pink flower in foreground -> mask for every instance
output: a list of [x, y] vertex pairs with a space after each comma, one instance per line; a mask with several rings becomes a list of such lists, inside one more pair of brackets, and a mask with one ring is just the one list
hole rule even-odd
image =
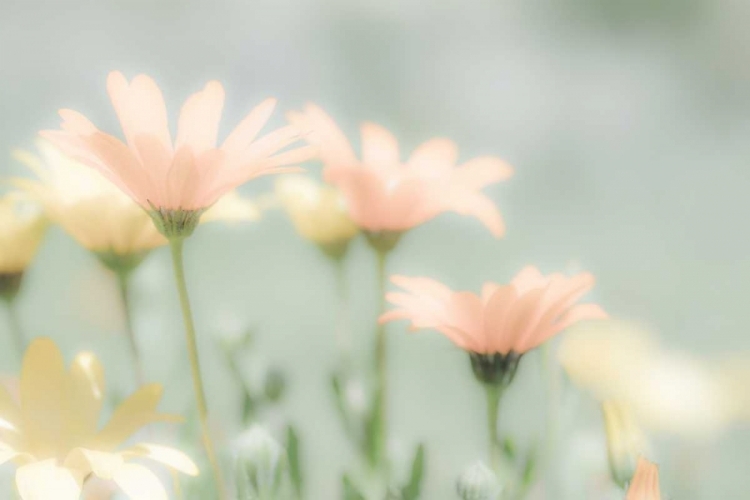
[[594, 286], [594, 277], [587, 272], [570, 277], [557, 273], [545, 277], [534, 267], [525, 267], [508, 285], [485, 284], [480, 296], [470, 292], [454, 292], [444, 285], [429, 278], [392, 276], [392, 282], [407, 291], [386, 293], [386, 300], [397, 308], [381, 315], [380, 322], [409, 319], [414, 330], [428, 328], [441, 332], [459, 347], [471, 354], [475, 373], [485, 382], [510, 383], [521, 355], [543, 343], [562, 330], [579, 321], [608, 317], [603, 308], [594, 304], [575, 304], [579, 299]]
[[661, 500], [659, 482], [658, 467], [654, 464], [645, 459], [639, 458], [635, 474], [628, 489], [626, 500]]
[[308, 103], [303, 112], [288, 113], [289, 121], [308, 133], [307, 139], [320, 147], [319, 155], [325, 166], [324, 178], [341, 190], [346, 200], [351, 217], [362, 229], [372, 232], [402, 232], [426, 222], [442, 212], [451, 211], [478, 218], [497, 237], [503, 236], [505, 229], [504, 222], [497, 208], [489, 198], [481, 193], [481, 189], [510, 177], [514, 171], [507, 163], [496, 157], [478, 157], [456, 167], [458, 151], [456, 143], [444, 138], [432, 139], [419, 146], [404, 164], [401, 160], [397, 141], [389, 131], [373, 123], [365, 123], [361, 126], [362, 142], [361, 161], [357, 156], [346, 138], [330, 117], [317, 106]]
[[147, 210], [172, 211], [201, 211], [211, 206], [221, 197], [239, 185], [255, 177], [293, 170], [285, 167], [309, 159], [314, 153], [314, 148], [308, 146], [277, 153], [300, 138], [298, 131], [294, 126], [286, 126], [255, 140], [274, 109], [275, 99], [266, 100], [252, 110], [249, 114], [219, 146], [217, 142], [218, 129], [225, 96], [223, 86], [217, 81], [210, 81], [203, 90], [192, 95], [183, 105], [178, 122], [176, 140], [172, 140], [168, 125], [167, 112], [162, 93], [154, 81], [146, 75], [138, 75], [129, 83], [121, 72], [111, 72], [107, 80], [107, 90], [123, 129], [125, 143], [99, 130], [85, 117], [78, 112], [66, 109], [61, 110], [62, 130], [40, 133], [73, 158], [96, 169]]

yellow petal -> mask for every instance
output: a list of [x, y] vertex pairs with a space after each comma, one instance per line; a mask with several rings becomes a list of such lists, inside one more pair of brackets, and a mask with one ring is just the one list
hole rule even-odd
[[23, 422], [23, 431], [26, 442], [25, 450], [41, 459], [54, 456], [64, 443], [63, 404], [66, 392], [66, 374], [62, 354], [50, 338], [35, 339], [28, 348], [24, 357], [21, 378], [21, 407]]
[[0, 443], [3, 443], [13, 448], [17, 448], [19, 444], [19, 432], [22, 419], [20, 409], [15, 400], [6, 387], [4, 383], [0, 383]]
[[109, 480], [113, 478], [116, 473], [124, 464], [123, 454], [103, 452], [82, 448], [77, 448], [68, 454], [65, 460], [64, 464], [66, 468], [78, 470], [87, 476], [90, 471], [98, 477]]
[[22, 500], [78, 500], [81, 494], [82, 486], [82, 477], [77, 477], [73, 471], [56, 465], [54, 458], [21, 466], [16, 473], [16, 485]]
[[97, 358], [91, 352], [78, 353], [70, 369], [68, 389], [66, 421], [66, 433], [70, 448], [87, 444], [96, 434], [105, 386], [105, 382], [103, 369]]
[[124, 455], [128, 456], [148, 458], [163, 464], [177, 471], [193, 476], [197, 476], [199, 472], [197, 465], [185, 454], [177, 449], [160, 445], [147, 443], [141, 443], [123, 452]]
[[136, 464], [124, 464], [116, 473], [113, 479], [131, 499], [138, 500], [168, 500], [167, 494], [163, 486], [156, 475], [144, 466]]
[[95, 438], [95, 448], [102, 450], [112, 450], [125, 441], [140, 428], [150, 423], [158, 421], [180, 421], [181, 417], [172, 415], [158, 413], [156, 408], [162, 396], [163, 389], [160, 384], [150, 384], [141, 388], [118, 407], [109, 422]]

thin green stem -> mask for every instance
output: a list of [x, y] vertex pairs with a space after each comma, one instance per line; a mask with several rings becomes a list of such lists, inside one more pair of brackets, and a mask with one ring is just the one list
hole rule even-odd
[[499, 411], [499, 405], [502, 394], [502, 387], [489, 384], [485, 384], [485, 388], [487, 404], [487, 422], [489, 454], [491, 466], [495, 471], [499, 470], [501, 463], [501, 458], [502, 450], [497, 427]]
[[214, 450], [214, 446], [210, 434], [207, 404], [202, 379], [195, 330], [185, 278], [183, 260], [183, 238], [176, 237], [169, 240], [170, 244], [176, 283], [181, 305], [186, 334], [186, 339], [192, 373], [193, 382], [198, 412], [202, 430], [203, 443], [209, 460], [211, 464], [219, 500], [226, 500], [227, 496], [221, 470]]
[[15, 348], [19, 357], [19, 360], [22, 360], [26, 349], [26, 342], [25, 337], [18, 313], [18, 310], [14, 299], [6, 300], [7, 308], [8, 321]]
[[[378, 322], [376, 330], [375, 361], [376, 382], [375, 401], [375, 451], [374, 455], [376, 467], [382, 467], [383, 471], [387, 471], [387, 441], [388, 437], [387, 426], [388, 390], [387, 363], [387, 339], [385, 325]], [[382, 314], [385, 310], [386, 268], [387, 252], [382, 250], [376, 250], [377, 261], [378, 299], [378, 315]]]
[[336, 283], [338, 302], [337, 339], [339, 350], [345, 364], [349, 362], [349, 358], [352, 347], [349, 333], [348, 314], [348, 304], [349, 300], [348, 295], [347, 277], [343, 259], [336, 259], [334, 262], [335, 267]]
[[130, 349], [137, 386], [139, 387], [145, 385], [145, 377], [139, 349], [133, 325], [132, 316], [132, 311], [129, 294], [129, 285], [130, 273], [127, 271], [118, 271], [116, 275], [122, 305], [125, 324], [125, 329]]
[[542, 375], [547, 383], [547, 393], [546, 430], [546, 436], [543, 459], [547, 484], [551, 491], [555, 491], [556, 483], [554, 471], [550, 470], [553, 463], [553, 457], [556, 452], [557, 443], [558, 427], [557, 423], [560, 403], [560, 396], [559, 392], [560, 381], [558, 375], [557, 366], [555, 365], [550, 343], [546, 342], [541, 347]]

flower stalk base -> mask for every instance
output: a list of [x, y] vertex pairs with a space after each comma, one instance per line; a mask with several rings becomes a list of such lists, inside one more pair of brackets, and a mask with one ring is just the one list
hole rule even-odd
[[9, 302], [13, 301], [19, 292], [24, 273], [22, 270], [18, 272], [0, 273], [0, 299]]
[[510, 385], [514, 378], [517, 371], [522, 354], [511, 352], [507, 354], [486, 354], [470, 353], [471, 366], [476, 379], [485, 384], [497, 386], [503, 389]]
[[171, 241], [176, 238], [183, 239], [191, 235], [199, 223], [200, 218], [206, 209], [188, 210], [158, 208], [152, 205], [152, 210], [148, 211], [156, 227], [161, 234]]

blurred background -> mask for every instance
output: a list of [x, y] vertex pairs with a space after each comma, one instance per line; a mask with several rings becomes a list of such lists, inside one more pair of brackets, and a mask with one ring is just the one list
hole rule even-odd
[[[497, 241], [476, 221], [446, 214], [408, 234], [389, 262], [392, 273], [431, 276], [457, 289], [478, 290], [484, 281], [507, 282], [524, 264], [537, 264], [544, 272], [589, 270], [599, 279], [591, 296], [615, 317], [640, 322], [657, 331], [665, 346], [710, 358], [750, 350], [748, 294], [750, 233], [745, 230], [750, 193], [750, 3], [722, 0], [519, 0], [361, 1], [341, 0], [83, 1], [13, 1], [0, 1], [0, 127], [1, 175], [25, 174], [24, 167], [9, 159], [12, 147], [32, 148], [37, 130], [58, 126], [57, 108], [76, 108], [108, 132], [120, 132], [105, 90], [106, 73], [117, 68], [130, 77], [142, 72], [154, 77], [163, 90], [172, 121], [185, 97], [215, 78], [228, 89], [222, 131], [226, 134], [261, 98], [280, 98], [273, 124], [283, 124], [283, 113], [311, 101], [324, 107], [355, 141], [359, 122], [369, 119], [392, 129], [405, 152], [434, 135], [456, 139], [464, 159], [486, 154], [502, 156], [517, 168], [513, 179], [488, 189], [506, 218], [508, 235]], [[225, 438], [239, 432], [240, 398], [216, 339], [252, 328], [255, 334], [248, 374], [271, 365], [283, 370], [289, 387], [279, 408], [264, 417], [268, 425], [289, 420], [299, 428], [309, 499], [338, 498], [341, 474], [354, 455], [336, 418], [328, 378], [335, 365], [336, 292], [332, 266], [319, 251], [296, 235], [284, 212], [272, 211], [253, 224], [202, 226], [186, 247], [186, 263], [199, 333], [211, 408]], [[466, 465], [485, 455], [483, 394], [472, 379], [467, 357], [437, 333], [407, 334], [405, 324], [390, 325], [393, 388], [391, 414], [394, 456], [408, 460], [417, 441], [427, 442], [428, 469], [423, 499], [454, 499], [455, 479]], [[134, 388], [114, 279], [58, 228], [51, 229], [27, 277], [18, 307], [27, 334], [54, 337], [67, 355], [90, 348], [104, 361], [110, 390], [122, 396]], [[144, 352], [147, 377], [166, 385], [164, 408], [185, 413], [192, 401], [180, 314], [167, 251], [160, 248], [139, 268], [134, 281], [135, 327]], [[667, 499], [745, 499], [750, 488], [750, 429], [738, 425], [701, 441], [659, 437], [656, 451]], [[587, 395], [569, 389], [556, 467], [546, 472], [555, 488], [536, 492], [537, 498], [592, 499], [591, 478], [606, 478], [607, 466], [600, 411]], [[546, 416], [539, 356], [530, 354], [503, 403], [500, 428], [524, 445], [538, 441]], [[364, 363], [376, 312], [375, 259], [360, 239], [347, 259], [353, 335]], [[8, 337], [0, 334], [0, 371], [13, 374], [19, 364]], [[246, 184], [242, 194], [258, 196], [273, 189], [271, 180]]]

